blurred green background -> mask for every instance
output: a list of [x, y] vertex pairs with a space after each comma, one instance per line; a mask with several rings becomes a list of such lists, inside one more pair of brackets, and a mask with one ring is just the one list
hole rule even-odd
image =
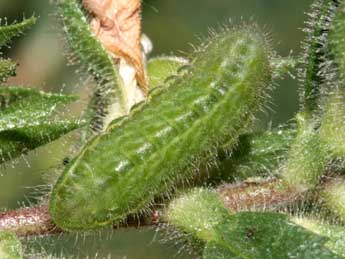
[[[182, 56], [191, 52], [202, 38], [207, 36], [209, 28], [213, 28], [223, 24], [236, 24], [246, 21], [250, 23], [256, 22], [263, 27], [271, 39], [273, 45], [279, 54], [288, 55], [291, 51], [296, 57], [300, 52], [300, 42], [303, 38], [302, 29], [311, 0], [183, 0], [146, 0], [143, 5], [143, 30], [150, 37], [154, 44], [154, 51], [151, 56], [166, 54], [172, 54]], [[64, 55], [67, 51], [64, 45], [63, 37], [55, 20], [55, 8], [51, 1], [43, 0], [0, 0], [0, 17], [7, 17], [9, 23], [24, 16], [29, 16], [34, 13], [41, 17], [33, 30], [23, 37], [14, 42], [11, 48], [4, 50], [4, 54], [19, 62], [18, 76], [10, 80], [11, 84], [34, 86], [49, 91], [64, 91], [83, 95], [83, 86], [85, 82], [75, 73], [76, 67], [67, 65], [67, 61]], [[72, 133], [63, 140], [50, 144], [0, 168], [0, 209], [9, 208], [14, 208], [34, 202], [47, 188], [42, 176], [55, 172], [56, 165], [60, 165], [61, 161], [68, 151], [69, 143], [68, 139], [73, 139]], [[173, 241], [162, 244], [155, 241], [155, 232], [150, 230], [130, 230], [103, 236], [102, 242], [92, 242], [96, 245], [91, 245], [93, 237], [84, 242], [74, 237], [63, 238], [57, 237], [44, 241], [40, 239], [30, 242], [30, 247], [39, 247], [49, 250], [53, 249], [57, 253], [74, 251], [83, 259], [88, 253], [92, 259], [96, 251], [102, 251], [97, 259], [110, 253], [115, 258], [195, 258], [184, 248], [180, 254]], [[298, 108], [297, 82], [289, 77], [279, 82], [272, 96], [271, 110], [263, 118], [260, 126], [276, 125], [285, 122], [293, 117]], [[59, 242], [61, 246], [55, 246], [55, 242]]]

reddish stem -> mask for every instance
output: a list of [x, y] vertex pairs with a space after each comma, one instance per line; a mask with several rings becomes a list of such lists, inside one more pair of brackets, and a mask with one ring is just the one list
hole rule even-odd
[[[280, 180], [271, 180], [257, 183], [253, 183], [245, 182], [237, 185], [231, 184], [220, 186], [217, 190], [226, 207], [233, 211], [276, 209], [287, 205], [294, 204], [302, 200], [306, 200], [305, 194], [298, 193], [292, 189], [282, 187]], [[36, 207], [26, 208], [10, 211], [0, 213], [0, 231], [10, 231], [15, 233], [19, 236], [41, 235], [61, 233], [64, 232], [55, 225], [49, 215], [47, 205], [43, 205]], [[152, 216], [133, 217], [129, 217], [125, 223], [115, 226], [116, 228], [121, 227], [136, 227], [151, 226], [160, 223], [164, 223], [164, 218], [160, 209], [153, 210]]]
[[275, 179], [273, 180], [258, 182], [244, 182], [237, 184], [227, 184], [220, 186], [217, 190], [226, 207], [235, 212], [247, 210], [268, 210], [276, 209], [290, 205], [306, 199], [306, 193], [298, 193], [295, 189], [284, 187], [280, 179]]
[[22, 208], [17, 210], [1, 212], [0, 215], [0, 231], [10, 231], [15, 233], [19, 236], [40, 235], [50, 234], [62, 232], [55, 225], [49, 216], [48, 209], [46, 205], [42, 205], [37, 207]]

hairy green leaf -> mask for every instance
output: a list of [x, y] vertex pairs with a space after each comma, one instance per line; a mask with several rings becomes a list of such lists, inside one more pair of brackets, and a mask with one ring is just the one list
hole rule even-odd
[[341, 222], [345, 222], [345, 183], [344, 179], [340, 178], [335, 178], [328, 184], [326, 186], [320, 193], [321, 199], [322, 200], [325, 207], [331, 211]]
[[38, 127], [47, 123], [48, 119], [52, 120], [51, 116], [57, 111], [58, 106], [64, 105], [76, 100], [76, 96], [69, 96], [61, 94], [51, 94], [33, 89], [25, 89], [14, 87], [0, 87], [1, 108], [0, 119], [0, 132], [20, 129], [28, 127]]
[[6, 24], [0, 26], [0, 47], [1, 47], [6, 44], [13, 38], [21, 35], [35, 24], [37, 19], [35, 16], [30, 17], [32, 18], [25, 19], [21, 22], [17, 23], [14, 23], [10, 25]]
[[308, 120], [309, 115], [305, 116], [304, 114], [297, 114], [298, 128], [297, 135], [290, 148], [287, 161], [282, 171], [281, 175], [288, 186], [302, 192], [314, 188], [319, 182], [325, 171], [327, 163], [330, 158], [326, 147], [320, 138], [318, 131], [316, 129], [315, 124]]
[[311, 219], [304, 217], [292, 217], [291, 221], [308, 230], [316, 234], [325, 238], [326, 240], [324, 244], [326, 248], [330, 250], [338, 256], [328, 258], [345, 258], [345, 231], [343, 225], [331, 225], [316, 219]]
[[264, 131], [260, 133], [244, 134], [240, 136], [236, 149], [229, 156], [228, 152], [225, 152], [227, 145], [226, 143], [219, 151], [217, 162], [220, 165], [211, 169], [210, 175], [217, 179], [227, 182], [235, 180], [240, 181], [251, 177], [262, 176], [270, 176], [274, 175], [281, 165], [287, 158], [290, 147], [296, 135], [296, 130], [291, 127], [278, 127], [277, 129]]
[[329, 30], [338, 2], [333, 0], [315, 0], [313, 4], [311, 13], [309, 14], [310, 18], [304, 31], [308, 34], [302, 45], [305, 50], [301, 60], [303, 67], [300, 71], [300, 80], [302, 81], [301, 98], [301, 103], [303, 104], [304, 112], [309, 116], [313, 115], [313, 113], [318, 111], [320, 100], [321, 88], [325, 80], [325, 75], [322, 70], [325, 60], [327, 60], [328, 49], [328, 42], [327, 44]]
[[187, 194], [181, 196], [170, 203], [167, 215], [168, 222], [183, 229], [183, 231], [187, 232], [200, 239], [206, 241], [212, 241], [217, 239], [216, 227], [224, 222], [229, 217], [229, 213], [216, 193], [206, 189], [194, 189]]
[[338, 73], [339, 71], [339, 75], [344, 81], [345, 79], [345, 62], [344, 58], [345, 54], [345, 41], [344, 37], [345, 29], [345, 2], [343, 1], [337, 1], [339, 2], [339, 6], [336, 10], [333, 21], [332, 22], [329, 34], [329, 39], [330, 51], [334, 60], [339, 68]]
[[345, 94], [345, 80], [343, 83], [339, 82], [339, 85], [329, 91], [329, 92], [325, 98], [324, 108], [324, 112], [322, 116], [322, 123], [320, 129], [320, 137], [332, 154], [333, 157], [340, 158], [345, 158]]
[[[311, 258], [315, 259], [320, 258], [324, 259], [329, 258], [343, 258], [343, 252], [341, 248], [343, 243], [337, 244], [338, 240], [330, 237], [334, 234], [338, 234], [339, 231], [333, 233], [332, 227], [328, 227], [328, 235], [325, 235], [326, 230], [322, 233], [317, 233], [313, 230], [295, 223], [289, 216], [277, 213], [259, 212], [242, 212], [234, 214], [227, 211], [219, 197], [216, 193], [205, 189], [195, 189], [188, 193], [181, 196], [173, 201], [169, 206], [167, 214], [168, 221], [177, 228], [206, 242], [206, 246], [204, 252], [204, 258], [236, 258], [240, 259], [269, 258]], [[316, 226], [320, 226], [319, 222]]]
[[236, 255], [240, 258], [324, 258], [341, 258], [336, 254], [325, 246], [327, 238], [318, 235], [292, 222], [286, 215], [274, 213], [266, 213], [242, 212], [228, 218], [226, 222], [217, 226], [217, 242], [225, 246]]
[[345, 29], [345, 2], [340, 0], [340, 5], [336, 11], [329, 34], [329, 59], [326, 64], [327, 80], [326, 90], [324, 94], [322, 125], [321, 127], [320, 134], [323, 139], [334, 156], [339, 157], [345, 157], [345, 109], [345, 41], [344, 37]]
[[59, 15], [63, 24], [63, 29], [70, 47], [72, 51], [72, 55], [77, 59], [87, 72], [91, 74], [96, 81], [97, 85], [94, 91], [94, 95], [91, 101], [89, 109], [86, 115], [87, 119], [91, 121], [90, 126], [92, 131], [97, 132], [103, 131], [109, 122], [116, 117], [127, 114], [129, 109], [127, 101], [126, 91], [124, 85], [119, 76], [118, 70], [114, 63], [113, 58], [105, 49], [91, 30], [89, 24], [87, 17], [84, 12], [79, 0], [58, 0], [57, 4]]
[[187, 60], [183, 58], [177, 57], [161, 56], [163, 57], [154, 58], [149, 60], [147, 67], [147, 71], [149, 80], [149, 88], [152, 89], [166, 85], [165, 80], [166, 80], [175, 76], [177, 76], [179, 68], [183, 66], [188, 65], [188, 60]]
[[36, 89], [13, 87], [0, 87], [0, 162], [5, 162], [40, 146], [50, 142], [73, 130], [82, 126], [84, 122], [76, 120], [69, 120], [59, 119], [58, 115], [58, 108], [71, 102], [77, 99], [75, 96], [71, 96], [60, 94], [53, 94], [45, 93]]
[[23, 258], [22, 253], [22, 246], [20, 242], [14, 234], [7, 232], [0, 232], [0, 258], [3, 259], [21, 259]]
[[13, 159], [21, 155], [25, 154], [29, 151], [53, 141], [74, 130], [79, 128], [84, 125], [82, 121], [73, 121], [55, 120], [55, 121], [43, 123], [38, 126], [39, 127], [33, 126], [27, 127], [15, 130], [4, 131], [0, 133], [0, 163], [2, 163]]
[[207, 242], [204, 249], [203, 248], [202, 258], [205, 259], [222, 259], [239, 258], [234, 255], [233, 252], [226, 247], [219, 244], [215, 242]]
[[15, 76], [15, 72], [16, 70], [17, 64], [9, 60], [4, 59], [0, 59], [0, 83], [5, 82], [8, 77]]

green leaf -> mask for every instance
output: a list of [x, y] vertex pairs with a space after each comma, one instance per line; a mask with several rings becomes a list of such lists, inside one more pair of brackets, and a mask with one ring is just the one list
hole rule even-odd
[[330, 51], [332, 55], [334, 60], [339, 68], [339, 75], [344, 81], [345, 79], [345, 62], [344, 58], [345, 54], [345, 43], [344, 39], [345, 27], [345, 2], [343, 1], [339, 1], [339, 6], [336, 10], [334, 18], [330, 28], [329, 37], [329, 39]]
[[58, 106], [65, 105], [77, 99], [75, 96], [69, 96], [61, 94], [52, 94], [46, 93], [33, 89], [23, 89], [11, 87], [8, 88], [0, 87], [0, 96], [3, 101], [1, 105], [0, 120], [0, 132], [11, 130], [15, 130], [30, 127], [38, 127], [47, 123], [47, 119], [51, 119], [52, 114], [57, 111]]
[[8, 25], [7, 24], [0, 26], [0, 47], [1, 47], [6, 44], [13, 38], [21, 35], [35, 24], [37, 19], [35, 16], [30, 17], [32, 18], [25, 19], [21, 22]]
[[336, 238], [329, 238], [333, 235], [331, 226], [320, 234], [315, 231], [296, 223], [287, 215], [277, 213], [259, 212], [242, 212], [234, 214], [229, 212], [224, 205], [217, 193], [206, 189], [196, 189], [172, 201], [167, 211], [167, 219], [170, 224], [183, 231], [207, 243], [204, 253], [205, 258], [209, 259], [214, 258], [241, 258], [245, 259], [268, 258], [312, 258], [310, 259], [342, 258], [341, 245], [344, 244], [341, 238], [341, 243], [337, 244]]
[[9, 60], [1, 59], [0, 60], [0, 83], [6, 81], [7, 78], [13, 76], [15, 76], [15, 72], [16, 70], [17, 64]]
[[[14, 87], [0, 86], [0, 110], [1, 112], [5, 109], [7, 108], [14, 103], [25, 99], [34, 96], [43, 96], [42, 99], [47, 94], [35, 88], [19, 87]], [[73, 98], [76, 100], [76, 97]]]
[[66, 120], [60, 119], [57, 115], [58, 108], [71, 102], [77, 99], [75, 96], [71, 96], [59, 94], [53, 94], [45, 93], [36, 89], [12, 87], [0, 87], [0, 163], [7, 161], [38, 147], [54, 140], [69, 132], [82, 126], [85, 122], [76, 120]]
[[329, 160], [329, 153], [320, 137], [315, 125], [316, 123], [307, 120], [309, 116], [302, 113], [297, 115], [298, 130], [297, 135], [290, 148], [287, 161], [281, 173], [282, 177], [288, 186], [302, 192], [312, 189], [318, 184], [325, 171], [327, 163]]
[[238, 257], [237, 257], [226, 247], [220, 245], [215, 242], [208, 242], [205, 246], [202, 256], [203, 259], [223, 259], [236, 258], [240, 258]]
[[345, 222], [345, 183], [344, 179], [340, 178], [335, 178], [328, 184], [325, 187], [320, 193], [320, 197], [323, 202], [323, 206], [325, 207], [333, 213], [333, 215], [337, 216], [338, 218], [341, 222]]
[[320, 128], [320, 138], [324, 141], [328, 148], [332, 153], [333, 157], [344, 158], [345, 156], [345, 125], [344, 121], [345, 115], [345, 83], [340, 83], [328, 92], [326, 99], [324, 103], [324, 112], [322, 116], [322, 124]]
[[250, 177], [263, 176], [272, 176], [276, 171], [284, 160], [286, 160], [289, 149], [296, 135], [296, 131], [291, 127], [279, 127], [269, 131], [240, 135], [238, 145], [230, 157], [227, 152], [224, 152], [224, 147], [228, 146], [225, 144], [223, 148], [218, 150], [218, 160], [219, 166], [211, 169], [210, 175], [217, 180], [225, 181], [227, 182], [235, 180], [241, 181]]
[[22, 253], [22, 246], [20, 242], [14, 234], [7, 232], [0, 232], [0, 258], [3, 259], [21, 259], [23, 258]]
[[340, 0], [339, 5], [336, 11], [332, 25], [329, 34], [329, 51], [330, 61], [326, 63], [326, 66], [328, 74], [326, 85], [326, 90], [324, 91], [323, 112], [322, 124], [320, 132], [321, 137], [327, 144], [331, 152], [337, 157], [345, 157], [345, 125], [344, 121], [345, 111], [345, 44], [344, 36], [345, 30], [345, 2]]
[[322, 68], [328, 60], [327, 53], [327, 43], [329, 30], [331, 25], [338, 2], [339, 1], [327, 0], [315, 0], [312, 6], [312, 11], [310, 14], [310, 20], [306, 23], [307, 27], [304, 31], [308, 34], [302, 45], [304, 50], [304, 54], [301, 59], [302, 67], [300, 71], [300, 80], [303, 82], [301, 92], [301, 99], [303, 103], [303, 109], [309, 116], [318, 111], [320, 102], [320, 96], [322, 93], [323, 81], [324, 83], [326, 75], [323, 73]]
[[345, 258], [345, 228], [341, 225], [331, 225], [320, 221], [320, 220], [304, 218], [298, 217], [300, 218], [291, 218], [291, 221], [318, 235], [325, 237], [327, 240], [325, 246], [341, 258]]
[[240, 258], [325, 258], [341, 258], [325, 246], [327, 238], [316, 234], [290, 221], [289, 217], [285, 215], [276, 213], [243, 212], [227, 218], [229, 219], [222, 224], [216, 225], [217, 238], [217, 242], [226, 247]]
[[50, 123], [42, 124], [38, 127], [29, 127], [24, 129], [4, 131], [0, 133], [0, 163], [2, 163], [17, 157], [23, 154], [25, 154], [29, 151], [53, 141], [66, 134], [76, 129], [81, 127], [83, 125], [82, 121], [55, 121]]
[[99, 132], [104, 130], [107, 125], [108, 121], [123, 115], [127, 114], [129, 108], [127, 101], [127, 93], [123, 83], [119, 75], [118, 70], [113, 61], [113, 57], [108, 53], [90, 29], [89, 22], [79, 0], [58, 0], [57, 5], [66, 38], [72, 51], [72, 56], [74, 60], [78, 60], [83, 67], [95, 80], [97, 84], [94, 90], [94, 95], [91, 101], [88, 109], [86, 113], [86, 119], [91, 121], [90, 127], [93, 132]]
[[229, 216], [228, 210], [224, 206], [217, 193], [213, 192], [209, 190], [200, 188], [201, 189], [196, 188], [188, 193], [181, 196], [170, 203], [167, 215], [168, 222], [188, 233], [206, 242], [216, 240], [216, 231], [215, 233], [216, 226], [225, 221]]
[[188, 64], [188, 60], [178, 57], [161, 56], [163, 57], [154, 58], [149, 60], [147, 67], [147, 72], [149, 80], [149, 88], [150, 90], [156, 88], [156, 87], [160, 87], [165, 85], [165, 80], [173, 76], [178, 74], [178, 70], [183, 66]]

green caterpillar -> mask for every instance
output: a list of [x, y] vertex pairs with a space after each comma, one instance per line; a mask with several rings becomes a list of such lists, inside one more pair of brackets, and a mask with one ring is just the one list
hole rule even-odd
[[236, 30], [227, 30], [218, 35], [198, 52], [189, 71], [184, 73], [171, 86], [152, 93], [148, 101], [134, 108], [129, 116], [117, 120], [110, 125], [105, 133], [92, 140], [68, 166], [54, 187], [50, 201], [50, 214], [57, 225], [64, 229], [71, 230], [95, 228], [122, 220], [130, 213], [135, 213], [149, 205], [157, 195], [168, 192], [176, 182], [190, 178], [197, 163], [204, 157], [216, 153], [218, 144], [230, 139], [237, 139], [240, 129], [248, 125], [248, 118], [261, 106], [263, 98], [271, 82], [270, 52], [264, 35], [255, 27], [244, 26]]

